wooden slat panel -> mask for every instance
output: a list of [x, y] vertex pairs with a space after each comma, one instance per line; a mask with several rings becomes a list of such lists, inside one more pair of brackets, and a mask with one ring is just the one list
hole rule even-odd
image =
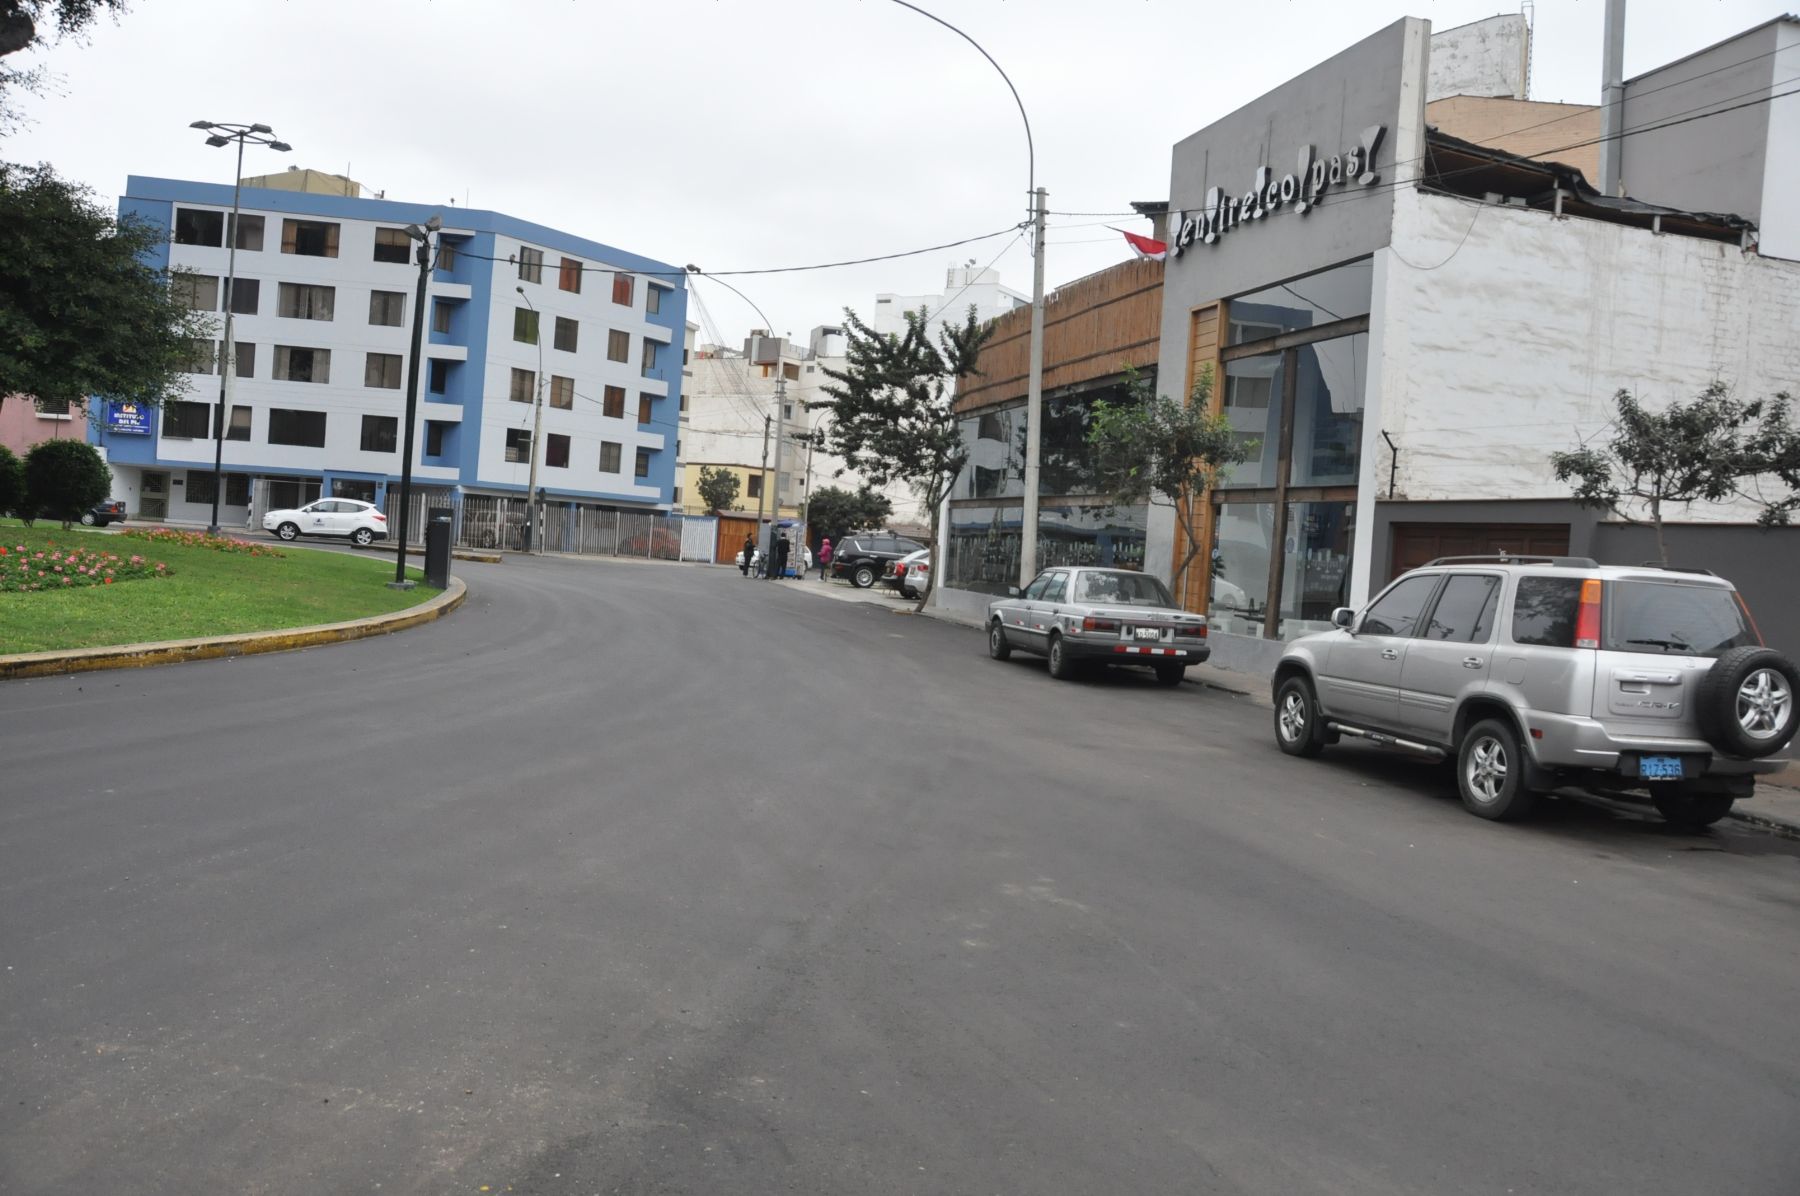
[[[1210, 405], [1214, 411], [1221, 409], [1222, 397], [1218, 380], [1222, 372], [1218, 357], [1224, 338], [1224, 303], [1213, 303], [1194, 309], [1190, 316], [1190, 348], [1184, 394], [1191, 395], [1194, 383], [1207, 368], [1212, 371], [1214, 382]], [[1201, 552], [1189, 566], [1176, 595], [1183, 608], [1204, 615], [1208, 604], [1211, 564], [1209, 547], [1212, 536], [1212, 506], [1210, 492], [1199, 502], [1199, 511], [1177, 510], [1178, 521], [1201, 520]], [[1172, 551], [1171, 576], [1187, 551], [1186, 533], [1177, 526]]]

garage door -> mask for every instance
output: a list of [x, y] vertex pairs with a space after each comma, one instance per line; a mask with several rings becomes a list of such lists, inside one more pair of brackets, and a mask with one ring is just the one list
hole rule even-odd
[[1397, 523], [1392, 525], [1392, 550], [1389, 579], [1438, 557], [1450, 556], [1507, 554], [1516, 555], [1568, 555], [1569, 529], [1567, 524], [1539, 524]]

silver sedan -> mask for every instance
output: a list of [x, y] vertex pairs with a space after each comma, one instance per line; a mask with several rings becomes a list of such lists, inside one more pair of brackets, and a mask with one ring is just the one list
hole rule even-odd
[[987, 618], [990, 656], [1006, 661], [1014, 650], [1046, 655], [1053, 678], [1072, 679], [1081, 664], [1150, 667], [1162, 685], [1178, 686], [1187, 667], [1209, 658], [1206, 617], [1181, 609], [1161, 580], [1144, 573], [1115, 569], [1066, 567], [1043, 570], [1022, 592], [1016, 588], [988, 605]]

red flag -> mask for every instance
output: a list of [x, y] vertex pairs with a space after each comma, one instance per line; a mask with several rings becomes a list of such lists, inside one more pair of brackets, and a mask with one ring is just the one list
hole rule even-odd
[[1165, 260], [1167, 245], [1161, 241], [1114, 228], [1122, 234], [1135, 254], [1138, 258], [1161, 261]]

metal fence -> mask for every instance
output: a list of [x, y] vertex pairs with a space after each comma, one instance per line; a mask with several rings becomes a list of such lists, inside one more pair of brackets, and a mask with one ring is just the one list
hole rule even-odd
[[[549, 503], [541, 510], [539, 519], [543, 550], [556, 553], [712, 562], [717, 523], [714, 517], [622, 511]], [[428, 490], [413, 495], [404, 525], [409, 545], [422, 543], [428, 510], [448, 506], [453, 512], [453, 545], [462, 548], [528, 552], [531, 548], [530, 505], [526, 499]], [[390, 527], [400, 527], [397, 490], [389, 493], [387, 513]]]

